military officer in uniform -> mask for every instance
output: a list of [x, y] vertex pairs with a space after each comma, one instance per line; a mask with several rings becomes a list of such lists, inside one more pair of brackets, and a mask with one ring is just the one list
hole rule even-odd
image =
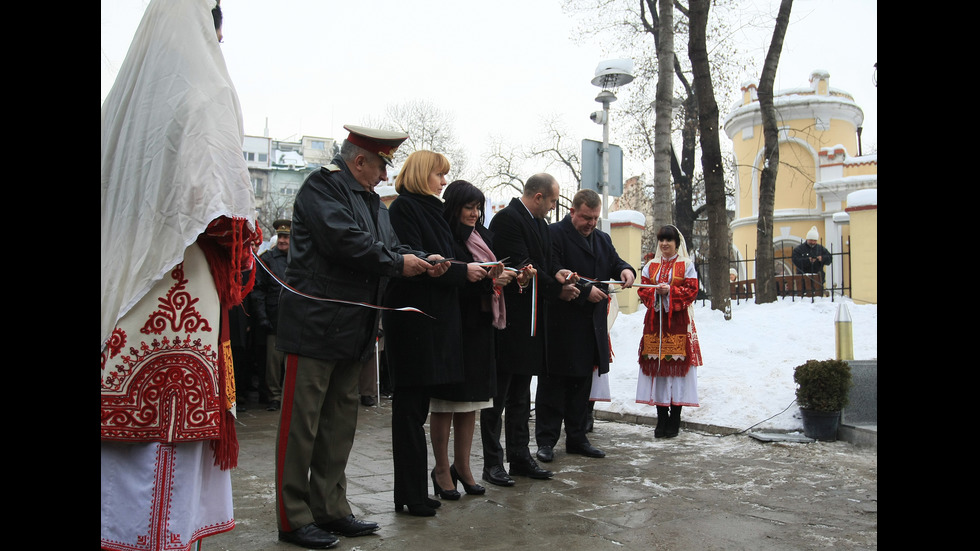
[[[277, 235], [276, 246], [262, 254], [260, 258], [265, 267], [257, 266], [256, 283], [251, 295], [254, 306], [253, 314], [259, 329], [265, 335], [265, 386], [269, 401], [267, 407], [267, 411], [276, 411], [280, 409], [282, 390], [283, 353], [276, 348], [276, 337], [278, 325], [279, 300], [281, 285], [276, 279], [284, 280], [290, 243], [291, 220], [280, 219], [273, 222]], [[271, 271], [275, 278], [267, 272], [266, 268]]]
[[356, 428], [359, 373], [374, 350], [380, 311], [356, 304], [380, 305], [388, 278], [422, 275], [442, 276], [450, 263], [428, 263], [424, 253], [400, 245], [390, 224], [387, 211], [373, 188], [386, 178], [393, 154], [408, 134], [347, 125], [348, 136], [332, 163], [308, 175], [294, 203], [289, 260], [285, 278], [288, 286], [303, 294], [283, 291], [280, 296], [277, 348], [287, 355], [276, 454], [276, 511], [280, 539], [306, 548], [329, 548], [337, 543], [336, 535], [359, 536], [376, 532], [378, 524], [355, 519], [347, 499], [345, 471]]

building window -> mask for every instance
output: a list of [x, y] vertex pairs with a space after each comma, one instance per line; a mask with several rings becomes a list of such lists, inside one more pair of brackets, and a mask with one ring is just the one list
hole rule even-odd
[[312, 140], [311, 143], [311, 148], [317, 150], [325, 150], [325, 142], [321, 140]]
[[264, 153], [259, 153], [258, 158], [259, 162], [264, 163], [266, 163], [268, 159], [268, 154]]
[[255, 153], [251, 152], [244, 152], [244, 158], [248, 161], [254, 161], [255, 159]]

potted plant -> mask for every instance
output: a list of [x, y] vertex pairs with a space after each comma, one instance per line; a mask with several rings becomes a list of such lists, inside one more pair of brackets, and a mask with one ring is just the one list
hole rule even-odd
[[810, 360], [794, 369], [794, 380], [798, 386], [796, 392], [797, 402], [800, 408], [804, 427], [804, 433], [807, 437], [819, 440], [836, 441], [841, 411], [848, 403], [852, 382], [850, 366], [843, 360]]

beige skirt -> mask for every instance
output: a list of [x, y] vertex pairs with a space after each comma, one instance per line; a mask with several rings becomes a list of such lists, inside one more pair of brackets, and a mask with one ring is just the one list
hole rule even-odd
[[477, 411], [487, 408], [492, 407], [492, 401], [472, 402], [461, 402], [445, 400], [436, 398], [432, 398], [430, 401], [429, 411], [439, 413], [461, 413]]

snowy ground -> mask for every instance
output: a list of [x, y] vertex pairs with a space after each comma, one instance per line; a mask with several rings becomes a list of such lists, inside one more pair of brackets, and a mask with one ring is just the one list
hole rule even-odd
[[[844, 303], [851, 314], [855, 360], [877, 359], [877, 305], [857, 305], [846, 299], [832, 302], [827, 298], [815, 302], [780, 300], [773, 304], [757, 305], [752, 302], [732, 303], [733, 315], [731, 321], [725, 321], [722, 313], [698, 302], [693, 313], [705, 362], [698, 372], [700, 407], [685, 408], [683, 420], [744, 430], [759, 423], [754, 430], [803, 430], [798, 407], [793, 403], [795, 399], [794, 367], [810, 359], [829, 359], [835, 357], [835, 318], [839, 307]], [[615, 357], [610, 367], [611, 401], [596, 403], [596, 410], [655, 416], [655, 407], [634, 403], [638, 366], [636, 359], [645, 309], [642, 305], [636, 313], [618, 316], [610, 333]]]

